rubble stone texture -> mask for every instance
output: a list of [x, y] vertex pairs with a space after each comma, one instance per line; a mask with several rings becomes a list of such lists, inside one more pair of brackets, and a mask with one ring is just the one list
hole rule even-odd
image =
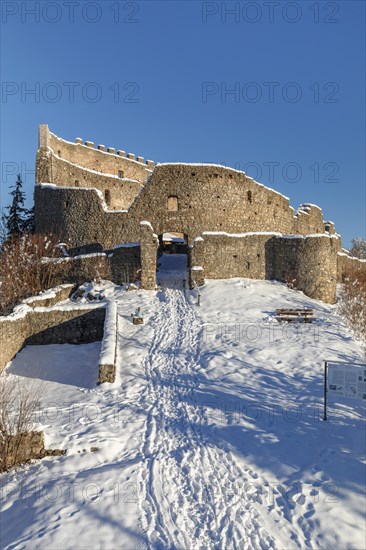
[[[176, 163], [155, 165], [152, 161], [144, 161], [143, 157], [108, 148], [108, 152], [95, 148], [92, 142], [83, 143], [79, 138], [76, 143], [64, 141], [49, 131], [48, 126], [43, 124], [40, 128], [36, 168], [35, 211], [37, 232], [56, 231], [75, 253], [110, 250], [117, 244], [140, 242], [142, 286], [147, 289], [155, 289], [157, 238], [166, 232], [184, 234], [190, 246], [190, 285], [203, 284], [204, 278], [244, 277], [285, 281], [291, 276], [296, 277], [298, 287], [311, 297], [334, 304], [337, 279], [341, 280], [346, 270], [366, 270], [366, 263], [352, 258], [342, 249], [340, 237], [335, 232], [334, 224], [323, 220], [322, 210], [316, 205], [304, 204], [296, 211], [289, 205], [289, 199], [246, 176], [243, 172], [217, 165]], [[135, 253], [134, 267], [127, 256], [119, 269], [120, 273], [137, 271], [139, 259]], [[152, 229], [139, 224], [143, 221], [149, 221]]]

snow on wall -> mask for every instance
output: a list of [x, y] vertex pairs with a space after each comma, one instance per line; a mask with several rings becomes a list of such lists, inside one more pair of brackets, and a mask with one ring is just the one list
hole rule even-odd
[[99, 383], [109, 382], [112, 383], [115, 381], [116, 367], [117, 333], [118, 327], [118, 322], [117, 301], [112, 301], [107, 304], [104, 328], [104, 334], [102, 342], [99, 364]]
[[30, 344], [71, 343], [84, 343], [102, 339], [105, 310], [105, 304], [98, 304], [76, 305], [70, 302], [66, 305], [56, 305], [52, 307], [38, 307], [32, 308], [25, 304], [15, 308], [13, 313], [6, 317], [0, 317], [0, 373], [7, 364], [20, 350], [26, 342]]
[[[66, 186], [62, 186], [61, 189], [63, 190], [92, 191], [96, 192], [100, 200], [102, 207], [104, 211], [110, 214], [121, 213], [127, 213], [129, 209], [120, 209], [122, 210], [114, 209], [109, 209], [107, 205], [103, 194], [100, 190], [95, 187], [84, 187]], [[60, 189], [60, 186], [52, 183], [40, 183], [36, 185], [43, 188], [48, 188], [58, 190]]]

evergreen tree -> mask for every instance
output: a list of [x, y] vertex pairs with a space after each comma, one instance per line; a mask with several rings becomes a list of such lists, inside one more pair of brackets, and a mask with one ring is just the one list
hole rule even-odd
[[1, 250], [2, 244], [3, 244], [7, 237], [7, 233], [6, 220], [5, 213], [2, 211], [1, 210], [0, 217], [0, 252]]
[[23, 231], [29, 232], [30, 233], [34, 233], [35, 225], [35, 220], [34, 205], [32, 208], [26, 211], [26, 216], [23, 223]]
[[20, 174], [18, 174], [16, 182], [12, 189], [13, 189], [10, 193], [12, 200], [10, 206], [6, 207], [8, 214], [4, 215], [4, 221], [7, 233], [7, 237], [20, 235], [26, 231], [30, 231], [33, 229], [34, 221], [34, 209], [29, 210], [24, 208], [25, 196], [23, 189], [23, 183]]

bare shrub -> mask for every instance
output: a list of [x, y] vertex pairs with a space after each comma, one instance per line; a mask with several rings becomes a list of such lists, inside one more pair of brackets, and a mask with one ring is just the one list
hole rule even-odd
[[8, 315], [14, 307], [24, 299], [37, 294], [42, 291], [57, 285], [60, 280], [65, 281], [70, 268], [67, 262], [45, 261], [45, 258], [59, 258], [62, 253], [57, 246], [59, 240], [56, 235], [25, 234], [12, 237], [5, 242], [1, 251], [0, 266], [0, 315]]
[[366, 348], [366, 273], [358, 272], [360, 273], [349, 273], [344, 276], [339, 299], [339, 313], [342, 315], [353, 330], [355, 334], [363, 343]]
[[38, 382], [34, 381], [31, 383], [7, 377], [0, 377], [0, 472], [5, 471], [19, 464], [21, 460], [21, 450], [23, 442], [32, 429], [34, 413], [39, 408], [40, 400], [44, 390], [43, 386]]

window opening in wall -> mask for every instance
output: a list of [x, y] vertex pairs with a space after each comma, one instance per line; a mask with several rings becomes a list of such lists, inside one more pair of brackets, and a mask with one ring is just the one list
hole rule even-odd
[[249, 271], [250, 267], [250, 262], [247, 262], [247, 268]]
[[69, 201], [65, 201], [65, 207], [68, 208], [69, 206]]
[[111, 194], [110, 190], [105, 190], [104, 195], [105, 199], [105, 203], [106, 201], [107, 205], [109, 205], [111, 201]]
[[75, 186], [78, 187], [79, 187], [79, 180], [75, 180]]
[[249, 203], [252, 203], [252, 191], [248, 191], [247, 194], [247, 198]]
[[237, 255], [235, 254], [234, 253], [233, 258], [237, 258]]
[[118, 170], [118, 177], [120, 178], [124, 178], [124, 171], [120, 170]]
[[169, 196], [167, 202], [167, 207], [168, 211], [178, 211], [178, 200], [177, 196]]
[[61, 152], [62, 151], [58, 150], [58, 156], [61, 157]]

